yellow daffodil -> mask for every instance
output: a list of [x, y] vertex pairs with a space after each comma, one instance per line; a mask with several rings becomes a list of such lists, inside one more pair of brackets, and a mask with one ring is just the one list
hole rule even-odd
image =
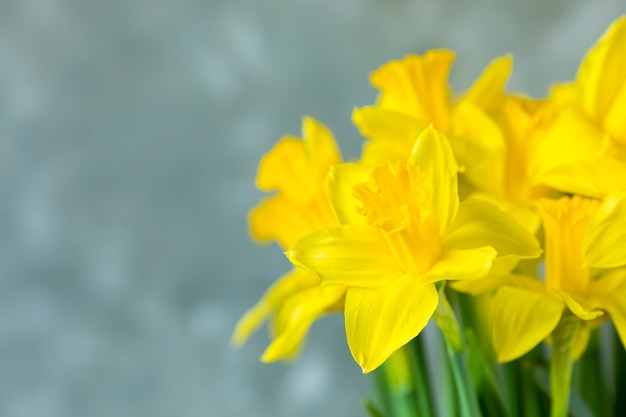
[[[419, 334], [438, 305], [437, 281], [479, 279], [487, 274], [496, 256], [537, 257], [541, 252], [534, 238], [496, 207], [483, 201], [471, 199], [458, 203], [457, 165], [446, 137], [435, 129], [429, 128], [421, 133], [408, 160], [382, 163], [371, 170], [368, 181], [353, 185], [351, 197], [345, 197], [345, 184], [363, 175], [363, 165], [339, 165], [331, 176], [329, 195], [334, 208], [343, 224], [338, 227], [325, 229], [303, 237], [286, 254], [295, 265], [319, 275], [324, 285], [344, 285], [348, 287], [344, 309], [347, 340], [353, 357], [366, 373], [374, 370], [395, 351]], [[337, 177], [348, 176], [347, 182]]]
[[[573, 363], [586, 350], [591, 330], [609, 318], [613, 321], [624, 346], [626, 346], [626, 274], [625, 268], [609, 270], [590, 270], [591, 266], [623, 265], [626, 251], [623, 242], [623, 228], [618, 227], [625, 223], [623, 196], [615, 199], [609, 198], [601, 205], [600, 201], [574, 196], [557, 200], [543, 199], [538, 203], [543, 222], [545, 237], [545, 282], [528, 277], [508, 275], [501, 280], [501, 286], [492, 299], [493, 342], [499, 361], [504, 362], [515, 359], [523, 355], [543, 340], [547, 340], [552, 346], [550, 365], [551, 416], [567, 416]], [[618, 248], [611, 248], [611, 244], [617, 244]], [[604, 253], [599, 253], [604, 249], [609, 249]]]
[[[334, 226], [338, 224], [325, 190], [326, 177], [332, 165], [340, 163], [341, 157], [331, 134], [324, 125], [307, 116], [303, 121], [303, 139], [285, 137], [261, 160], [256, 183], [264, 191], [278, 191], [275, 195], [263, 201], [250, 213], [250, 224], [252, 235], [258, 240], [264, 242], [275, 240], [284, 248], [289, 247], [300, 237], [317, 230]], [[321, 287], [319, 277], [309, 272], [294, 269], [270, 287], [260, 301], [241, 318], [233, 335], [233, 343], [240, 345], [267, 319], [273, 315], [272, 326], [273, 341], [262, 356], [263, 361], [272, 361], [290, 357], [297, 353], [312, 322], [324, 313], [342, 310], [346, 287], [339, 285]]]
[[376, 105], [353, 110], [353, 120], [363, 135], [371, 139], [366, 145], [362, 157], [363, 163], [379, 163], [385, 160], [406, 159], [411, 151], [416, 135], [429, 124], [448, 135], [455, 156], [461, 167], [461, 196], [471, 195], [489, 201], [511, 215], [532, 233], [537, 231], [540, 221], [532, 202], [535, 198], [547, 195], [549, 190], [530, 175], [528, 166], [534, 155], [536, 144], [543, 126], [545, 102], [519, 96], [505, 95], [504, 86], [511, 72], [512, 60], [510, 56], [500, 57], [492, 62], [469, 90], [459, 97], [453, 98], [446, 81], [455, 55], [447, 50], [432, 50], [421, 56], [409, 55], [402, 60], [389, 62], [371, 75], [371, 83], [381, 91]]
[[387, 63], [371, 75], [371, 84], [381, 91], [376, 105], [353, 110], [353, 120], [363, 135], [372, 140], [365, 146], [362, 162], [376, 164], [386, 160], [406, 160], [412, 149], [416, 135], [426, 127], [431, 125], [448, 136], [455, 155], [463, 169], [465, 178], [475, 187], [491, 193], [502, 194], [504, 161], [502, 156], [505, 148], [501, 130], [489, 115], [498, 109], [504, 97], [504, 84], [508, 78], [512, 63], [510, 56], [501, 57], [490, 65], [467, 93], [454, 100], [447, 79], [455, 54], [447, 50], [431, 50], [423, 56], [410, 55], [401, 60]]
[[626, 287], [626, 274], [622, 271], [597, 271], [593, 276], [589, 266], [610, 266], [626, 264], [623, 256], [626, 250], [623, 243], [617, 248], [609, 246], [623, 239], [623, 229], [618, 227], [625, 223], [623, 201], [607, 200], [601, 205], [599, 201], [576, 197], [563, 197], [558, 200], [544, 199], [539, 202], [544, 228], [546, 242], [545, 247], [546, 259], [545, 282], [529, 277], [513, 276], [502, 277], [501, 286], [494, 297], [492, 310], [494, 346], [500, 361], [510, 361], [523, 355], [551, 334], [568, 311], [583, 321], [576, 356], [584, 350], [589, 329], [605, 320], [608, 311], [623, 339], [626, 343], [626, 299], [623, 294]]
[[626, 15], [616, 20], [584, 58], [573, 83], [554, 86], [551, 99], [558, 110], [554, 118], [549, 124], [533, 165], [534, 174], [546, 184], [562, 191], [594, 197], [603, 197], [612, 191], [626, 189], [626, 103], [626, 20]]

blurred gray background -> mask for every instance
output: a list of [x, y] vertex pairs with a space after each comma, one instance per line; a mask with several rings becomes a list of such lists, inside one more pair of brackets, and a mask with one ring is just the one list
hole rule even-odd
[[373, 102], [376, 93], [368, 84], [368, 74], [386, 61], [435, 47], [447, 47], [458, 51], [451, 82], [458, 92], [464, 90], [492, 58], [511, 51], [516, 61], [509, 87], [542, 96], [552, 80], [572, 79], [583, 53], [626, 7], [623, 1], [593, 0], [528, 1], [290, 0], [0, 0], [0, 416], [7, 417], [207, 417], [364, 416], [360, 402], [370, 388], [346, 349], [341, 316], [332, 316], [314, 325], [300, 361], [288, 366], [257, 361], [268, 341], [265, 331], [258, 332], [240, 351], [229, 348], [229, 337], [238, 318], [288, 266], [277, 246], [258, 247], [248, 239], [246, 213], [262, 196], [253, 185], [258, 159], [284, 134], [299, 134], [301, 116], [308, 113], [327, 124], [336, 134], [346, 159], [357, 157], [361, 141], [349, 118], [353, 107]]

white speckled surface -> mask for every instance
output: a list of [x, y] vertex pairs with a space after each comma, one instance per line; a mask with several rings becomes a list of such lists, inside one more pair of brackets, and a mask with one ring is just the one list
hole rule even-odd
[[359, 400], [368, 394], [368, 385], [346, 349], [341, 317], [334, 316], [316, 324], [300, 361], [290, 366], [261, 364], [257, 361], [268, 340], [262, 331], [238, 352], [229, 348], [229, 337], [236, 320], [288, 266], [276, 246], [257, 247], [247, 239], [246, 212], [261, 196], [252, 186], [258, 160], [283, 133], [298, 134], [301, 115], [310, 114], [333, 128], [348, 159], [357, 156], [361, 143], [350, 121], [351, 108], [375, 100], [366, 75], [387, 60], [434, 47], [449, 47], [458, 51], [451, 84], [464, 90], [493, 57], [512, 51], [516, 64], [510, 88], [542, 95], [552, 80], [572, 78], [583, 53], [626, 6], [622, 0], [517, 1], [301, 0], [108, 0], [7, 0], [0, 2], [0, 416], [13, 417], [207, 417], [364, 416]]

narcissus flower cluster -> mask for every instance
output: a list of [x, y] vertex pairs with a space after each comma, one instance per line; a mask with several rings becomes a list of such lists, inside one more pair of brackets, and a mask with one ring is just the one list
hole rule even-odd
[[[467, 333], [458, 329], [475, 324], [474, 333], [490, 336], [483, 346], [485, 361], [507, 362], [530, 356], [539, 347], [550, 358], [551, 416], [567, 416], [573, 365], [599, 337], [593, 335], [606, 323], [613, 323], [622, 350], [626, 343], [626, 16], [617, 19], [583, 59], [575, 80], [554, 85], [546, 98], [537, 99], [505, 90], [514, 63], [509, 55], [495, 59], [464, 94], [451, 91], [447, 78], [455, 57], [450, 50], [435, 50], [389, 62], [370, 75], [371, 84], [380, 92], [374, 104], [353, 110], [352, 120], [365, 140], [362, 156], [355, 162], [343, 162], [331, 132], [317, 120], [304, 117], [302, 138], [284, 137], [261, 161], [256, 182], [260, 189], [274, 193], [250, 212], [251, 235], [260, 242], [276, 241], [293, 266], [238, 323], [232, 340], [239, 344], [268, 319], [273, 340], [263, 355], [263, 361], [287, 360], [298, 353], [311, 323], [329, 312], [343, 313], [348, 347], [365, 374], [375, 370], [417, 337], [434, 316], [451, 351], [464, 353]], [[461, 411], [481, 408], [461, 398], [458, 405]], [[453, 300], [470, 300], [474, 309], [459, 309]], [[463, 317], [473, 310], [477, 318]]]

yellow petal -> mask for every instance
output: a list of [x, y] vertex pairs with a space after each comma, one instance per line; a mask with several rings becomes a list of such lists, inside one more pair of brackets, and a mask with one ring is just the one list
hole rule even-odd
[[428, 128], [420, 134], [408, 162], [417, 166], [422, 170], [430, 175], [429, 179], [432, 185], [432, 207], [433, 217], [440, 237], [444, 236], [454, 219], [458, 209], [458, 184], [457, 179], [458, 167], [447, 139], [445, 135], [432, 128]]
[[317, 230], [337, 224], [329, 202], [324, 194], [306, 203], [295, 203], [285, 196], [280, 194], [264, 200], [249, 213], [250, 234], [258, 241], [264, 243], [275, 240], [285, 249], [290, 247], [302, 236]]
[[492, 61], [461, 100], [467, 101], [486, 111], [492, 111], [498, 108], [504, 98], [504, 87], [511, 73], [513, 63], [513, 59], [511, 55], [505, 55]]
[[[622, 76], [621, 80], [616, 80], [617, 83], [621, 82], [621, 86], [614, 85], [617, 91], [614, 96], [613, 101], [604, 118], [604, 127], [608, 133], [612, 136], [615, 141], [622, 145], [626, 145], [626, 119], [623, 114], [626, 114], [626, 79]], [[626, 53], [622, 53], [624, 62], [626, 62]], [[624, 69], [626, 72], [626, 65], [624, 65]], [[626, 35], [626, 29], [624, 30], [624, 34]], [[626, 42], [626, 36], [625, 37], [623, 41]]]
[[332, 167], [329, 173], [327, 181], [327, 192], [336, 216], [341, 224], [363, 225], [367, 223], [365, 216], [357, 212], [357, 208], [361, 205], [360, 201], [353, 196], [352, 188], [356, 184], [367, 182], [370, 176], [372, 166], [359, 163], [344, 163]]
[[303, 142], [297, 138], [286, 136], [281, 139], [260, 161], [256, 182], [258, 187], [265, 191], [271, 191], [276, 189], [296, 198], [301, 195], [306, 188], [299, 187], [297, 183], [299, 178], [303, 178], [306, 167], [306, 157]]
[[293, 248], [285, 253], [293, 264], [317, 274], [328, 283], [342, 284], [351, 286], [374, 287], [380, 287], [403, 273], [400, 266], [388, 246], [382, 234], [377, 228], [369, 226], [343, 226], [338, 228], [321, 230], [306, 236], [297, 242]]
[[575, 105], [579, 104], [580, 98], [580, 91], [578, 87], [575, 82], [568, 82], [566, 83], [557, 83], [553, 84], [550, 88], [550, 98], [553, 102], [559, 106]]
[[328, 168], [332, 165], [340, 163], [342, 159], [339, 150], [331, 133], [323, 124], [310, 117], [306, 116], [303, 118], [302, 135], [304, 144], [309, 165], [312, 171], [309, 171], [309, 175], [313, 175], [320, 178], [324, 178], [328, 172]]
[[626, 53], [623, 48], [626, 43], [626, 16], [622, 16], [613, 23], [596, 44], [586, 55], [579, 69], [576, 83], [581, 86], [583, 105], [588, 114], [598, 121], [607, 113], [614, 100], [620, 86], [625, 82], [624, 77], [626, 73]]
[[558, 295], [564, 301], [571, 312], [581, 319], [586, 321], [596, 319], [604, 314], [601, 310], [595, 309], [589, 305], [590, 303], [571, 294], [570, 294], [554, 289], [551, 290]]
[[326, 175], [330, 166], [341, 162], [341, 158], [332, 135], [324, 125], [306, 116], [303, 120], [303, 140], [288, 136], [281, 139], [268, 154], [263, 157], [260, 163], [257, 178], [257, 184], [260, 189], [270, 191], [275, 189], [288, 196], [290, 200], [299, 201], [307, 201], [312, 194], [316, 194], [318, 189], [323, 186]]
[[464, 167], [463, 176], [479, 189], [497, 195], [503, 195], [505, 154], [506, 148], [501, 129], [485, 112], [469, 102], [462, 101], [454, 108], [452, 137], [458, 139], [451, 142], [455, 156], [459, 164]]
[[503, 282], [498, 275], [489, 274], [483, 278], [472, 280], [453, 281], [448, 284], [456, 291], [469, 294], [475, 296], [481, 294], [490, 292], [502, 286]]
[[[559, 166], [601, 157], [603, 150], [603, 146], [606, 146], [607, 139], [601, 129], [590, 121], [585, 115], [571, 108], [567, 108], [559, 113], [539, 142], [535, 151], [529, 161], [529, 174], [537, 181], [546, 182], [545, 176]], [[557, 185], [553, 181], [548, 185], [553, 186]]]
[[352, 119], [362, 135], [370, 139], [365, 145], [360, 162], [377, 165], [385, 161], [406, 160], [410, 154], [419, 135], [428, 125], [427, 123], [391, 110], [376, 106], [357, 108], [353, 110]]
[[453, 248], [464, 249], [489, 245], [497, 251], [498, 257], [509, 256], [515, 256], [521, 258], [534, 258], [539, 256], [542, 252], [537, 240], [511, 217], [500, 210], [494, 205], [480, 199], [467, 199], [460, 204], [458, 213], [454, 223], [449, 233], [445, 238], [443, 244], [444, 248]]
[[546, 120], [545, 114], [553, 112], [552, 108], [554, 104], [545, 100], [538, 100], [522, 97], [508, 97], [501, 106], [499, 122], [506, 141], [505, 176], [505, 189], [507, 198], [530, 206], [531, 200], [545, 193], [529, 174], [529, 162], [538, 142], [541, 138], [546, 127], [546, 123], [541, 121]]
[[626, 350], [626, 270], [623, 268], [615, 270], [598, 280], [594, 281], [590, 284], [590, 293], [593, 298], [596, 305], [600, 306], [609, 313], [624, 347]]
[[275, 196], [266, 199], [262, 201], [250, 212], [249, 217], [250, 232], [253, 238], [260, 242], [266, 243], [274, 239], [283, 247], [288, 247], [296, 241], [301, 236], [299, 228], [276, 226], [280, 224], [286, 213], [286, 201], [283, 197]]
[[379, 106], [434, 125], [438, 129], [446, 131], [450, 122], [449, 109], [450, 91], [448, 85], [448, 76], [454, 57], [454, 53], [446, 50], [430, 50], [423, 56], [410, 55], [399, 61], [391, 61], [383, 66], [371, 75], [370, 80], [373, 86], [382, 90], [377, 102]]
[[391, 354], [417, 336], [427, 324], [438, 303], [438, 294], [433, 284], [423, 286], [416, 283], [413, 277], [409, 275], [404, 275], [394, 280], [387, 285], [378, 289], [350, 288], [347, 293], [345, 307], [345, 320], [347, 340], [351, 352], [356, 362], [361, 366], [364, 373], [371, 372], [383, 363]]
[[591, 220], [586, 233], [583, 243], [583, 251], [584, 262], [590, 266], [600, 268], [611, 268], [626, 265], [626, 244], [624, 232], [626, 229], [626, 191], [609, 195], [603, 202], [595, 216]]
[[542, 182], [551, 187], [564, 192], [592, 197], [602, 198], [613, 191], [626, 188], [626, 165], [624, 162], [612, 157], [604, 156], [602, 157], [589, 159], [584, 161], [573, 162], [558, 166], [544, 173], [542, 177]]
[[509, 274], [494, 274], [492, 266], [492, 272], [483, 278], [474, 280], [455, 281], [450, 283], [451, 287], [458, 291], [472, 295], [477, 295], [493, 291], [504, 286], [510, 286], [524, 288], [534, 291], [542, 292], [544, 291], [542, 283], [536, 279], [532, 278]]
[[537, 232], [541, 224], [541, 219], [536, 209], [532, 206], [525, 205], [510, 199], [496, 197], [492, 195], [481, 193], [474, 193], [466, 199], [481, 200], [494, 205], [500, 210], [512, 218], [529, 233], [534, 236]]
[[345, 294], [346, 288], [342, 286], [327, 286], [321, 287], [317, 286], [294, 294], [284, 302], [276, 317], [276, 337], [262, 355], [262, 361], [269, 362], [288, 358], [297, 354], [312, 323], [323, 314], [328, 312]]
[[449, 250], [444, 252], [441, 257], [432, 267], [429, 271], [419, 278], [419, 282], [423, 284], [431, 283], [446, 280], [473, 280], [485, 277], [491, 269], [492, 263], [496, 256], [496, 251], [492, 248], [487, 246], [478, 248], [459, 250]]
[[530, 291], [526, 289], [510, 287], [503, 287], [495, 293], [492, 304], [493, 341], [499, 362], [507, 362], [515, 359], [525, 354], [537, 345], [549, 335], [557, 325], [563, 312], [564, 303], [553, 298], [544, 293]]
[[236, 326], [231, 340], [234, 345], [242, 345], [255, 330], [266, 320], [269, 315], [274, 313], [278, 310], [285, 299], [302, 290], [314, 286], [319, 286], [320, 281], [318, 277], [307, 272], [295, 269], [282, 277], [268, 289], [256, 305], [245, 313]]

